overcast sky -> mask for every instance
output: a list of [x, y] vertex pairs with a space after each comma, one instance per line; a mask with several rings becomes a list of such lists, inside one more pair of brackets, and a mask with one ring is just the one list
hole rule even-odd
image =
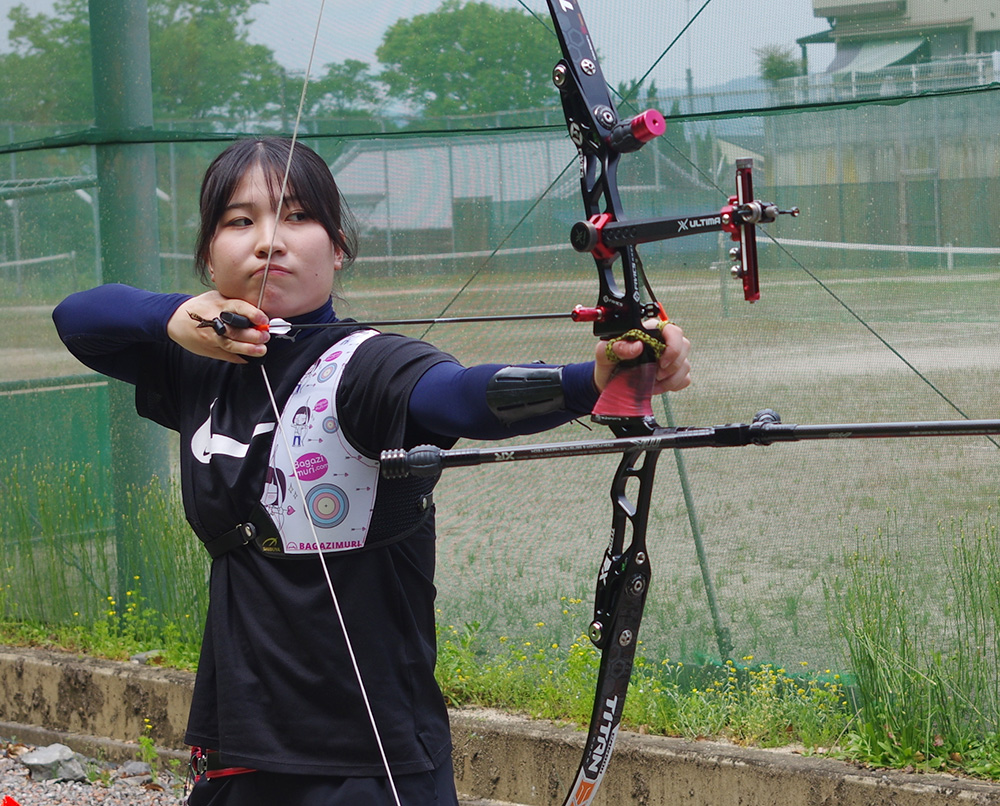
[[[829, 28], [825, 19], [813, 17], [812, 0], [778, 0], [766, 4], [713, 0], [652, 73], [660, 87], [684, 87], [686, 70], [690, 66], [695, 87], [706, 87], [757, 73], [757, 61], [752, 50], [767, 45], [794, 47], [796, 38]], [[705, 0], [583, 0], [583, 11], [601, 57], [606, 78], [611, 84], [640, 77], [677, 35]], [[388, 26], [397, 19], [435, 10], [442, 0], [326, 0], [319, 34], [314, 70], [320, 70], [325, 63], [351, 58], [374, 63], [374, 52]], [[272, 0], [254, 7], [251, 40], [269, 46], [283, 65], [292, 70], [304, 70], [323, 0]], [[11, 7], [23, 3], [34, 11], [51, 12], [52, 0], [0, 0], [0, 48], [7, 49], [7, 15]], [[812, 47], [810, 71], [823, 70], [833, 54]], [[545, 0], [524, 0], [527, 7], [547, 17]], [[500, 6], [517, 6], [516, 0], [492, 0]]]

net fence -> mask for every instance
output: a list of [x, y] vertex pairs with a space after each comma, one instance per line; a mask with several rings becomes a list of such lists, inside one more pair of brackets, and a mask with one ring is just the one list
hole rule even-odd
[[[762, 299], [748, 306], [729, 275], [728, 240], [710, 233], [641, 247], [652, 288], [693, 342], [694, 386], [655, 404], [660, 421], [694, 426], [746, 421], [765, 406], [800, 423], [993, 418], [1000, 342], [996, 319], [1000, 240], [991, 202], [1000, 195], [1000, 65], [985, 34], [964, 58], [913, 50], [913, 63], [868, 72], [827, 70], [832, 52], [811, 53], [807, 74], [764, 80], [762, 53], [778, 51], [801, 73], [799, 40], [827, 27], [806, 0], [767, 25], [742, 19], [730, 4], [690, 4], [593, 0], [585, 9], [609, 79], [621, 92], [623, 109], [657, 107], [668, 117], [667, 135], [623, 159], [619, 175], [625, 209], [635, 218], [716, 213], [733, 192], [735, 159], [753, 157], [757, 195], [803, 213], [772, 225], [760, 240]], [[290, 131], [302, 85], [303, 34], [287, 20], [312, 27], [308, 3], [255, 4], [248, 18], [237, 3], [220, 3], [203, 19], [183, 3], [174, 19], [165, 19], [167, 5], [151, 1], [152, 117], [148, 125], [120, 130], [94, 123], [89, 20], [80, 3], [12, 13], [0, 82], [5, 99], [0, 188], [0, 404], [5, 425], [3, 499], [28, 513], [0, 520], [4, 544], [21, 546], [5, 571], [4, 612], [57, 618], [46, 585], [71, 589], [75, 611], [138, 574], [165, 597], [178, 558], [151, 561], [149, 534], [138, 557], [115, 539], [109, 418], [117, 386], [85, 372], [60, 345], [50, 321], [51, 308], [68, 293], [122, 277], [108, 267], [108, 242], [138, 226], [155, 234], [155, 287], [199, 293], [191, 268], [199, 181], [211, 158], [235, 135]], [[523, 66], [535, 38], [513, 43], [490, 22], [476, 46], [510, 82], [545, 83], [543, 101], [517, 109], [497, 87], [495, 109], [469, 108], [453, 87], [403, 83], [391, 68], [432, 50], [430, 38], [401, 53], [389, 33], [423, 14], [451, 42], [450, 11], [420, 4], [345, 3], [320, 31], [326, 46], [355, 56], [319, 55], [299, 133], [331, 166], [361, 227], [362, 253], [336, 290], [338, 312], [361, 320], [569, 310], [596, 301], [593, 260], [568, 248], [568, 228], [581, 217], [577, 160], [547, 75], [559, 55], [542, 2], [494, 6], [542, 38], [540, 63]], [[643, 629], [646, 651], [668, 658], [756, 657], [780, 664], [846, 669], [848, 662], [830, 604], [849, 581], [849, 559], [872, 539], [890, 539], [926, 609], [922, 628], [931, 637], [950, 632], [945, 556], [961, 524], [986, 522], [996, 501], [998, 446], [985, 437], [810, 443], [663, 455], [648, 538], [654, 578]], [[476, 622], [488, 636], [527, 635], [543, 621], [571, 640], [582, 632], [609, 526], [612, 457], [447, 472], [439, 484], [439, 618], [449, 624]], [[567, 319], [554, 321], [402, 327], [465, 362], [585, 361], [594, 351], [590, 329]], [[147, 148], [152, 174], [144, 221], [120, 226], [102, 216], [102, 154], [111, 148]], [[25, 558], [53, 532], [80, 551], [46, 556], [45, 563], [73, 565], [50, 575]], [[593, 436], [583, 422], [562, 427], [545, 441]], [[200, 43], [196, 30], [228, 30], [234, 44]], [[203, 574], [205, 559], [194, 553], [191, 574]], [[438, 65], [442, 76], [469, 68]]]

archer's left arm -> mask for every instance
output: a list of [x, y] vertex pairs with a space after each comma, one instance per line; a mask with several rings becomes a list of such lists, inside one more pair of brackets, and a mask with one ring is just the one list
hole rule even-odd
[[563, 366], [540, 364], [515, 365], [487, 364], [467, 368], [451, 361], [432, 366], [418, 381], [410, 397], [408, 412], [411, 423], [422, 431], [451, 438], [490, 440], [545, 431], [590, 413], [599, 393], [594, 384], [594, 366], [593, 362]]
[[[451, 438], [500, 439], [516, 435], [542, 432], [589, 414], [616, 364], [607, 358], [605, 342], [599, 342], [595, 362], [559, 366], [540, 364], [510, 366], [490, 364], [466, 368], [450, 361], [433, 366], [420, 378], [410, 397], [408, 411], [411, 421], [422, 430]], [[659, 360], [654, 394], [683, 389], [690, 384], [689, 343], [678, 326], [668, 324], [663, 330], [666, 347]], [[641, 344], [619, 342], [612, 347], [619, 360], [631, 359], [641, 352]]]

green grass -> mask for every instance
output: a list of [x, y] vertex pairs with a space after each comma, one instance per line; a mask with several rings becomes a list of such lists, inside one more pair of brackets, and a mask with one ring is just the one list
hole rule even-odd
[[18, 461], [2, 465], [3, 494], [0, 498], [0, 538], [5, 550], [0, 572], [0, 612], [5, 640], [31, 645], [50, 645], [121, 660], [138, 651], [162, 649], [166, 662], [188, 668], [196, 662], [207, 603], [207, 555], [190, 533], [182, 512], [177, 489], [154, 482], [144, 489], [131, 491], [122, 518], [123, 530], [148, 575], [118, 566], [115, 533], [109, 502], [95, 499], [97, 469], [92, 465], [26, 467], [26, 462]]
[[885, 531], [859, 538], [856, 550], [846, 558], [846, 578], [835, 582], [832, 598], [839, 629], [848, 645], [860, 701], [859, 714], [844, 737], [843, 752], [879, 765], [941, 771], [955, 769], [991, 777], [1000, 776], [1000, 677], [997, 663], [1000, 658], [1000, 545], [995, 517], [991, 511], [977, 525], [960, 520], [942, 526], [942, 561], [937, 578], [920, 579], [892, 520]]
[[[718, 738], [766, 748], [794, 744], [811, 751], [880, 766], [1000, 778], [1000, 683], [996, 674], [1000, 637], [1000, 543], [995, 515], [990, 509], [976, 522], [958, 520], [941, 526], [936, 574], [915, 563], [892, 516], [872, 535], [861, 534], [834, 574], [822, 578], [835, 639], [844, 645], [850, 673], [803, 660], [786, 667], [748, 655], [718, 661], [696, 651], [669, 658], [656, 646], [640, 639], [624, 719], [626, 729], [687, 738]], [[0, 595], [0, 641], [124, 659], [137, 652], [157, 650], [161, 664], [184, 669], [195, 669], [203, 620], [207, 561], [182, 521], [177, 493], [156, 483], [133, 493], [132, 514], [126, 521], [134, 539], [162, 558], [151, 565], [162, 569], [154, 603], [148, 594], [149, 581], [133, 575], [119, 591], [114, 549], [99, 508], [65, 507], [67, 495], [85, 493], [91, 468], [43, 472], [30, 480], [9, 469], [2, 522], [7, 558]], [[590, 619], [587, 596], [534, 594], [522, 607], [546, 615], [514, 632], [491, 631], [480, 621], [449, 622], [439, 610], [437, 676], [450, 704], [494, 707], [582, 725], [590, 718], [600, 654], [580, 632]], [[492, 617], [516, 600], [508, 595], [474, 609]], [[792, 618], [801, 604], [788, 595], [782, 605]], [[673, 618], [683, 620], [684, 608], [674, 608]]]
[[[832, 746], [845, 729], [851, 717], [841, 677], [827, 669], [819, 675], [804, 667], [794, 672], [768, 664], [754, 664], [752, 657], [721, 663], [688, 663], [649, 656], [640, 641], [623, 718], [625, 728], [647, 733], [694, 738], [723, 738], [743, 744], [771, 747], [799, 744], [813, 748]], [[482, 637], [478, 623], [471, 622], [460, 627], [439, 625], [438, 679], [453, 705], [472, 704], [524, 712], [536, 717], [587, 724], [593, 703], [600, 653], [584, 635], [563, 645], [552, 638], [563, 631], [540, 621], [529, 634], [516, 637], [500, 636], [493, 645]], [[582, 613], [564, 609], [568, 620], [578, 626]], [[579, 607], [580, 600], [564, 600]]]

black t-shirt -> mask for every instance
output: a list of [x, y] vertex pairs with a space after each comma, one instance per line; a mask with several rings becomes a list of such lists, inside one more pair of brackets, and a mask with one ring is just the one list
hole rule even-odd
[[[288, 773], [364, 776], [385, 774], [338, 617], [318, 556], [275, 560], [250, 546], [231, 551], [213, 562], [207, 623], [186, 739], [189, 743], [220, 750], [225, 764]], [[433, 676], [435, 660], [434, 589], [435, 535], [432, 515], [402, 540], [392, 540], [428, 483], [380, 481], [366, 549], [325, 556], [326, 564], [391, 768], [396, 775], [424, 771], [440, 765], [451, 751], [446, 707]], [[276, 421], [259, 366], [204, 360], [168, 343], [146, 346], [153, 354], [145, 364], [135, 392], [139, 414], [180, 432], [182, 486], [187, 517], [201, 540], [209, 540], [245, 521], [260, 498]], [[382, 449], [435, 441], [433, 434], [407, 434], [407, 401], [415, 383], [428, 368], [451, 357], [422, 342], [385, 333], [364, 341], [348, 364], [336, 397], [341, 429], [360, 453], [376, 459]], [[294, 344], [272, 342], [264, 363], [280, 410], [309, 366], [347, 330], [320, 331]], [[435, 440], [447, 448], [451, 440]]]

